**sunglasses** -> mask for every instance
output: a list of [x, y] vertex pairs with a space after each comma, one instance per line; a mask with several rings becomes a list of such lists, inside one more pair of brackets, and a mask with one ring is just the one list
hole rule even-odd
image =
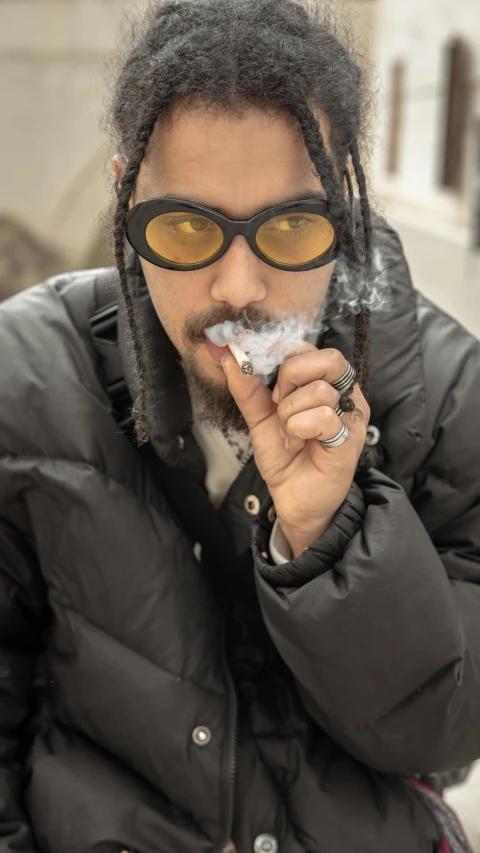
[[308, 200], [282, 204], [264, 211], [247, 220], [232, 220], [212, 209], [188, 201], [154, 198], [139, 203], [130, 210], [127, 219], [127, 239], [135, 251], [147, 261], [165, 269], [187, 271], [203, 268], [215, 262], [226, 252], [235, 236], [241, 235], [246, 238], [253, 252], [266, 263], [275, 268], [290, 271], [302, 271], [321, 267], [333, 261], [338, 255], [340, 248], [330, 216], [328, 202], [321, 200]]

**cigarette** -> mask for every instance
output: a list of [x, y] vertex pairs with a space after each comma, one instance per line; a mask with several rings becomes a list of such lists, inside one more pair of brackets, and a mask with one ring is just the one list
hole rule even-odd
[[228, 345], [231, 352], [241, 369], [244, 374], [249, 375], [253, 375], [255, 372], [253, 366], [251, 362], [241, 348], [235, 343], [231, 341]]

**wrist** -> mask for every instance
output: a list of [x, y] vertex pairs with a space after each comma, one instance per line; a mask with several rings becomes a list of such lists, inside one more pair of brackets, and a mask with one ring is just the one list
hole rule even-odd
[[292, 551], [293, 557], [295, 559], [316, 541], [328, 528], [333, 518], [333, 515], [326, 519], [322, 519], [315, 527], [309, 530], [301, 530], [284, 523], [280, 518], [280, 523], [284, 534]]

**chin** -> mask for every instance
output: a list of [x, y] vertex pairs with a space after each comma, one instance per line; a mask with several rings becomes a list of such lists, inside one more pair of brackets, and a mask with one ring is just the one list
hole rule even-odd
[[196, 373], [203, 379], [214, 384], [219, 387], [226, 386], [227, 384], [225, 375], [221, 363], [216, 363], [208, 353], [199, 353], [199, 358], [188, 358], [184, 359], [195, 366]]
[[206, 425], [227, 429], [246, 430], [246, 424], [228, 389], [226, 378], [221, 364], [215, 363], [207, 353], [210, 364], [188, 353], [184, 356], [182, 364], [185, 374], [191, 398], [195, 420]]

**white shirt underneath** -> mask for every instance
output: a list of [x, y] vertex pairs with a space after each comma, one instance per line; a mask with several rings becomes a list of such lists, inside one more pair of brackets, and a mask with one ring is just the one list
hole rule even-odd
[[[230, 487], [251, 455], [251, 443], [247, 434], [236, 432], [231, 434], [231, 443], [220, 429], [196, 424], [193, 429], [194, 436], [204, 454], [207, 470], [205, 484], [211, 501], [215, 508], [219, 507], [223, 501]], [[280, 565], [292, 559], [292, 551], [277, 519], [274, 525], [270, 539], [269, 548], [272, 558], [276, 565]], [[232, 442], [237, 447], [238, 457], [235, 451]]]

